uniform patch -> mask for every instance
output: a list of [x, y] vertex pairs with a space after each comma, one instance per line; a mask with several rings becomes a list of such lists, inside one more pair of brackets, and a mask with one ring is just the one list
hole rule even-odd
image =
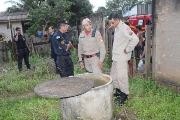
[[56, 39], [60, 39], [61, 37], [60, 36], [56, 36]]

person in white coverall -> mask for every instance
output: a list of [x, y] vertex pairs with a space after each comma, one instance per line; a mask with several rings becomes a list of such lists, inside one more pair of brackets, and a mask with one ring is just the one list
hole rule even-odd
[[130, 60], [131, 56], [131, 54], [136, 45], [138, 44], [139, 40], [135, 33], [130, 29], [130, 27], [123, 22], [121, 20], [118, 14], [114, 13], [112, 13], [108, 18], [111, 25], [110, 27], [114, 27], [115, 29], [113, 46], [112, 55], [112, 59], [113, 61], [110, 74], [113, 80], [113, 84], [115, 89], [115, 93], [116, 101], [120, 104], [124, 104], [124, 103], [128, 98], [129, 91], [128, 74], [128, 60]]

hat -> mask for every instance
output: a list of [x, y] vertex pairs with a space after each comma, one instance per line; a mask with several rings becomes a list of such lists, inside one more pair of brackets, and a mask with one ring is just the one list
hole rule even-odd
[[82, 20], [82, 25], [84, 25], [88, 23], [91, 23], [91, 20], [88, 18], [86, 18]]
[[64, 20], [60, 21], [60, 24], [68, 24], [68, 21], [67, 20]]

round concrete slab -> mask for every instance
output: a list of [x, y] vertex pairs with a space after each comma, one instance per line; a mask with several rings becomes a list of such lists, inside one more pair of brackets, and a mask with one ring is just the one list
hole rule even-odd
[[85, 79], [80, 77], [68, 77], [66, 78], [62, 78], [59, 80], [53, 80], [45, 82], [36, 86], [34, 90], [35, 93], [40, 96], [48, 98], [66, 98], [75, 96], [80, 95], [89, 91], [94, 85], [94, 81], [92, 80]]

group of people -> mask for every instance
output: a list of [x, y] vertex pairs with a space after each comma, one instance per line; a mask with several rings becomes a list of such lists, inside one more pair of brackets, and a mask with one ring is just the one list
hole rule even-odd
[[[79, 36], [78, 53], [80, 67], [83, 69], [84, 68], [89, 72], [99, 74], [97, 73], [102, 73], [102, 67], [106, 52], [104, 42], [100, 33], [98, 30], [92, 28], [92, 25], [90, 19], [87, 18], [82, 21], [82, 31]], [[71, 55], [70, 50], [73, 46], [71, 41], [67, 38], [69, 38], [67, 32], [69, 26], [67, 22], [68, 21], [62, 21], [59, 26], [59, 30], [55, 32], [54, 28], [51, 26], [49, 27], [49, 31], [50, 35], [49, 40], [51, 43], [51, 56], [54, 60], [56, 67], [57, 70], [61, 77], [66, 77], [75, 75], [74, 74], [74, 69], [72, 60], [70, 56]]]
[[71, 56], [70, 50], [73, 46], [71, 41], [68, 38], [68, 34], [67, 34], [69, 26], [67, 22], [68, 21], [61, 21], [58, 26], [58, 31], [55, 31], [52, 25], [51, 27], [50, 25], [49, 30], [50, 35], [49, 40], [51, 44], [51, 56], [54, 60], [57, 72], [59, 73], [61, 77], [66, 77], [75, 75], [74, 74], [74, 68], [72, 60], [70, 54]]
[[[122, 22], [119, 15], [113, 12], [109, 17], [110, 28], [115, 28], [114, 39], [113, 43], [112, 58], [113, 61], [110, 76], [112, 77], [113, 83], [115, 90], [114, 97], [115, 95], [116, 100], [119, 104], [123, 104], [127, 100], [129, 92], [128, 75], [128, 61], [131, 57], [131, 53], [137, 44], [138, 44], [139, 40], [136, 34], [131, 30], [129, 26]], [[85, 68], [88, 72], [98, 74], [102, 73], [103, 64], [106, 52], [105, 47], [104, 41], [100, 33], [97, 29], [93, 29], [91, 20], [88, 18], [82, 19], [82, 30], [79, 36], [78, 51], [79, 64], [81, 68]], [[70, 56], [71, 55], [70, 50], [73, 46], [72, 45], [72, 41], [68, 40], [68, 36], [67, 31], [69, 26], [66, 21], [62, 21], [59, 25], [59, 29], [55, 33], [53, 26], [49, 26], [49, 31], [50, 35], [49, 39], [51, 43], [51, 55], [54, 60], [57, 70], [61, 77], [66, 77], [74, 75], [74, 68], [72, 60]], [[20, 36], [16, 37], [16, 42], [25, 40]], [[22, 61], [18, 59], [18, 65], [20, 69], [22, 65]], [[28, 68], [30, 68], [28, 60], [24, 60], [28, 63], [26, 64]], [[26, 56], [22, 56], [25, 58], [26, 59]], [[27, 48], [22, 48], [25, 49]]]

